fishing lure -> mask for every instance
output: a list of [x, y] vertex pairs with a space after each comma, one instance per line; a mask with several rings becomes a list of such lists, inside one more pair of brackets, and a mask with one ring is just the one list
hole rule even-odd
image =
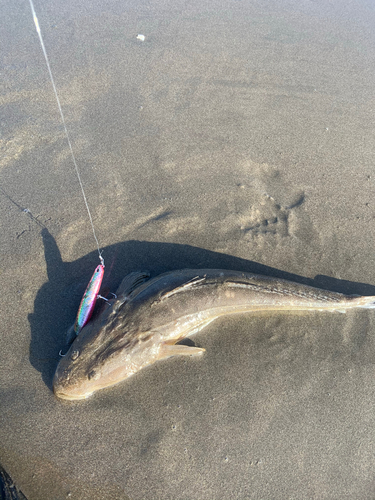
[[[101, 257], [101, 264], [97, 266], [88, 284], [80, 304], [75, 322], [68, 330], [66, 334], [66, 342], [70, 345], [90, 319], [96, 303], [97, 298], [101, 298], [107, 301], [108, 300], [100, 295], [99, 294], [100, 289], [104, 274], [104, 261]], [[62, 358], [66, 354], [62, 354], [62, 350], [60, 350], [59, 354]]]
[[104, 264], [99, 264], [96, 268], [89, 282], [81, 301], [73, 328], [76, 335], [78, 335], [82, 329], [88, 322], [93, 312], [94, 307], [99, 294], [100, 289], [104, 274]]

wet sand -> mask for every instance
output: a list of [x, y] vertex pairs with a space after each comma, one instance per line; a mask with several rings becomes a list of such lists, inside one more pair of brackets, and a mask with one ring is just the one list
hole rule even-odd
[[[374, 115], [375, 105], [375, 15], [370, 2], [256, 2], [85, 2], [78, 5], [70, 1], [35, 5], [106, 266], [104, 289], [114, 291], [126, 273], [147, 269], [153, 274], [188, 267], [236, 269], [282, 277], [344, 293], [375, 295]], [[215, 321], [191, 340], [207, 351], [200, 359], [176, 357], [157, 363], [118, 386], [76, 403], [57, 401], [50, 388], [66, 329], [72, 324], [83, 292], [99, 259], [27, 0], [18, 6], [7, 0], [3, 12], [0, 109], [1, 113], [0, 208], [2, 307], [0, 365], [0, 462], [29, 500], [74, 499], [190, 500], [279, 498], [370, 499], [375, 498], [373, 430], [375, 423], [375, 312], [366, 310], [337, 313], [246, 315]]]

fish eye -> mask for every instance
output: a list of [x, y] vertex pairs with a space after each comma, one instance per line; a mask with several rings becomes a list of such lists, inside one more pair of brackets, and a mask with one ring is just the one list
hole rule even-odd
[[99, 373], [98, 373], [94, 370], [92, 370], [88, 375], [88, 379], [91, 380], [97, 380], [99, 377]]
[[80, 352], [78, 350], [74, 350], [71, 354], [71, 358], [73, 361], [77, 359], [79, 356]]

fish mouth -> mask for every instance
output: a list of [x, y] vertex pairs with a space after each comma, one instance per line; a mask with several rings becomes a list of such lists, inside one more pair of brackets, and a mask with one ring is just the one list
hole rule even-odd
[[92, 392], [83, 394], [78, 394], [66, 393], [60, 390], [54, 388], [54, 393], [57, 398], [72, 401], [81, 400], [86, 399], [92, 395]]
[[81, 399], [87, 399], [93, 392], [94, 391], [86, 392], [82, 392], [70, 391], [65, 387], [57, 384], [53, 384], [53, 391], [55, 395], [58, 399], [64, 399], [68, 401], [77, 401]]
[[79, 384], [71, 383], [70, 379], [71, 375], [70, 372], [66, 373], [58, 366], [55, 373], [52, 385], [53, 390], [54, 394], [58, 399], [69, 400], [69, 401], [82, 400], [88, 398], [94, 391], [83, 385], [79, 390]]

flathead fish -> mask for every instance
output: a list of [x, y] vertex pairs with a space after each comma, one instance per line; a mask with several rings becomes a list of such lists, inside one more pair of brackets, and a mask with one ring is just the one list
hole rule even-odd
[[219, 316], [249, 312], [284, 310], [297, 311], [345, 311], [352, 308], [375, 308], [375, 296], [344, 295], [277, 278], [227, 270], [197, 270], [187, 269], [165, 273], [146, 282], [148, 273], [132, 273], [124, 279], [117, 292], [117, 298], [111, 301], [111, 305], [94, 321], [86, 325], [75, 340], [66, 355], [58, 364], [53, 382], [54, 393], [57, 397], [69, 400], [77, 400], [86, 398], [98, 390], [118, 384], [143, 368], [161, 359], [176, 355], [202, 355], [204, 348], [175, 344], [180, 340], [199, 331]]

